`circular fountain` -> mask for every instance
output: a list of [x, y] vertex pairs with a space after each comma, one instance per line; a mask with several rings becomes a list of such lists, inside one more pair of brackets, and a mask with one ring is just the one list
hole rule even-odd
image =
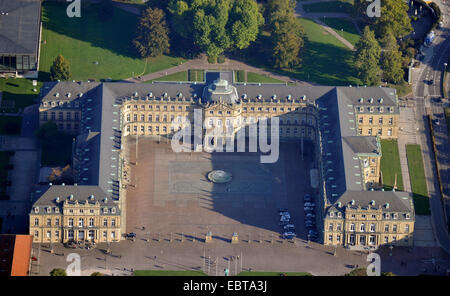
[[231, 181], [232, 177], [233, 176], [229, 173], [225, 171], [221, 170], [214, 170], [210, 172], [209, 172], [207, 176], [207, 177], [211, 182], [221, 184], [226, 183]]

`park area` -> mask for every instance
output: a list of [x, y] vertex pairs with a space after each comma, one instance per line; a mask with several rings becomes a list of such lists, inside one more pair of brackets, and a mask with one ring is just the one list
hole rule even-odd
[[408, 163], [408, 167], [410, 176], [412, 193], [413, 191], [415, 211], [417, 215], [430, 215], [430, 209], [428, 192], [424, 170], [424, 168], [420, 145], [414, 144], [406, 145], [406, 151]]
[[[21, 109], [22, 110], [27, 106], [32, 105], [38, 97], [39, 93], [42, 83], [40, 82], [34, 87], [31, 79], [11, 78], [0, 78], [0, 92], [2, 92], [2, 103], [0, 107], [1, 112], [17, 112]], [[36, 92], [33, 90], [36, 89]]]
[[394, 186], [396, 177], [397, 190], [404, 191], [403, 181], [400, 163], [399, 153], [397, 140], [381, 140], [381, 149], [382, 153], [381, 164], [381, 169], [383, 181], [383, 186], [385, 190], [391, 190]]
[[97, 80], [106, 79], [118, 80], [151, 73], [178, 65], [185, 60], [177, 57], [162, 56], [145, 60], [139, 57], [132, 45], [133, 38], [138, 18], [134, 15], [114, 7], [111, 21], [102, 22], [98, 17], [96, 4], [83, 3], [81, 18], [68, 18], [66, 14], [66, 5], [57, 3], [45, 2], [42, 8], [42, 22], [43, 27], [40, 60], [40, 67], [39, 80], [44, 81], [49, 80], [50, 67], [58, 54], [62, 54], [70, 63], [73, 79], [78, 80], [93, 79]]
[[[244, 51], [245, 61], [251, 65], [257, 67], [276, 73], [305, 81], [326, 85], [346, 86], [351, 85], [362, 85], [361, 81], [356, 76], [356, 72], [353, 59], [353, 52], [340, 41], [312, 19], [304, 18], [297, 18], [298, 22], [302, 25], [305, 35], [304, 42], [304, 46], [301, 50], [301, 64], [291, 69], [274, 69], [267, 58], [272, 54], [267, 44], [271, 44], [271, 35], [267, 32], [263, 32], [255, 44]], [[357, 37], [352, 29], [349, 33], [345, 33], [344, 37], [353, 36], [349, 39], [355, 41]], [[339, 25], [340, 24], [346, 21], [338, 21]], [[347, 28], [351, 24], [345, 23]], [[336, 28], [340, 27], [336, 24]]]

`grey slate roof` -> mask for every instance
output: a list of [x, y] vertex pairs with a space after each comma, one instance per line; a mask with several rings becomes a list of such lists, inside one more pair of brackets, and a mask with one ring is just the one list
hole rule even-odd
[[[356, 208], [359, 206], [362, 208], [367, 208], [373, 200], [376, 203], [370, 207], [379, 209], [381, 207], [383, 212], [408, 213], [412, 214], [411, 219], [414, 215], [413, 195], [407, 192], [391, 191], [366, 191], [361, 194], [361, 191], [348, 191], [340, 197], [338, 201], [334, 203], [330, 209], [333, 208], [340, 209], [346, 206], [352, 208]], [[354, 205], [350, 205], [352, 200], [355, 200]], [[341, 203], [339, 208], [338, 202]], [[389, 204], [388, 207], [385, 205]]]
[[[88, 202], [90, 204], [94, 204], [98, 201], [100, 203], [100, 207], [115, 208], [115, 214], [119, 215], [120, 211], [117, 204], [98, 186], [94, 186], [64, 185], [54, 185], [49, 187], [41, 197], [33, 204], [33, 207], [30, 212], [35, 214], [34, 209], [39, 207], [39, 213], [46, 213], [45, 210], [48, 207], [57, 207], [61, 209], [62, 205], [67, 199], [69, 203], [73, 203], [76, 201], [81, 204]], [[73, 196], [73, 200], [69, 200], [71, 195]], [[59, 202], [57, 202], [57, 197], [59, 198]], [[93, 195], [93, 199], [91, 199], [91, 195]], [[53, 208], [51, 213], [54, 213]]]
[[0, 54], [37, 54], [38, 42], [39, 42], [40, 20], [41, 4], [41, 0], [0, 0]]
[[359, 154], [378, 154], [381, 152], [378, 144], [377, 137], [373, 136], [349, 136], [344, 138], [344, 140], [354, 153]]

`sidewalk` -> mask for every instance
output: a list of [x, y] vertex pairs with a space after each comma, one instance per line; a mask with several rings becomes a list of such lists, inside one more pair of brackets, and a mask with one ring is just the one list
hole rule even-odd
[[287, 83], [291, 83], [299, 85], [314, 85], [311, 83], [309, 83], [285, 76], [274, 73], [258, 68], [249, 65], [239, 61], [226, 58], [224, 63], [220, 64], [210, 64], [207, 60], [207, 56], [203, 54], [198, 58], [188, 61], [178, 66], [174, 67], [161, 71], [141, 76], [140, 78], [129, 78], [125, 81], [138, 82], [136, 83], [152, 80], [182, 71], [186, 71], [190, 69], [213, 70], [242, 70], [248, 72], [253, 72], [261, 75], [265, 75], [271, 78], [277, 79], [283, 81]]

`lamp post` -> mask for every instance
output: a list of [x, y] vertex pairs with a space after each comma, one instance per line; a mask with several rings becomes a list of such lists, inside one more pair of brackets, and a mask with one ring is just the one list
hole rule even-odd
[[389, 256], [393, 257], [392, 256], [392, 251], [394, 247], [393, 246], [392, 244], [390, 247], [389, 245], [390, 252]]

